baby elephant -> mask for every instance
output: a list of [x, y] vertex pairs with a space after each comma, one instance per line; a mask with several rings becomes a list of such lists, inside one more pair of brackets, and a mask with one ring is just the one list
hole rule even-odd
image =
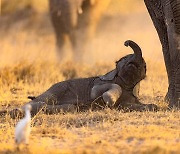
[[[141, 111], [148, 110], [152, 111], [157, 110], [157, 106], [153, 104], [144, 104], [140, 103], [137, 97], [133, 95], [133, 90], [140, 81], [146, 77], [146, 64], [142, 56], [141, 48], [134, 42], [128, 39], [124, 44], [126, 46], [130, 46], [133, 50], [135, 54], [130, 54], [123, 57], [118, 61], [116, 63], [116, 68], [104, 75], [100, 76], [85, 78], [74, 79], [60, 82], [55, 84], [46, 91], [40, 95], [36, 97], [30, 97], [32, 100], [27, 104], [31, 104], [32, 108], [31, 112], [32, 116], [37, 114], [41, 110], [48, 114], [56, 113], [61, 111], [65, 112], [72, 111], [82, 111], [90, 109], [96, 109], [103, 108], [107, 107], [117, 109], [122, 109], [130, 111]], [[10, 114], [14, 116], [18, 113], [18, 109], [10, 111]]]

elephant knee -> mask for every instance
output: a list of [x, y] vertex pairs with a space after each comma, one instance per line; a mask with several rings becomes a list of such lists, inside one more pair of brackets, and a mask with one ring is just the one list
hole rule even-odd
[[[40, 102], [35, 102], [31, 101], [33, 102], [27, 103], [30, 104], [32, 108], [31, 111], [31, 115], [32, 117], [36, 115], [40, 110], [46, 106], [46, 103], [44, 102], [38, 101]], [[23, 109], [25, 105], [27, 105], [26, 103], [23, 107]]]
[[92, 89], [91, 92], [91, 99], [93, 99], [93, 101], [96, 97], [96, 90]]
[[99, 86], [94, 86], [91, 91], [91, 99], [93, 99], [93, 100], [97, 98], [97, 97], [101, 95], [100, 91]]
[[103, 99], [107, 106], [111, 107], [114, 106], [117, 101], [121, 95], [122, 93], [122, 91], [119, 85], [118, 88], [115, 84], [113, 87], [113, 88], [104, 93], [103, 94]]
[[100, 96], [103, 96], [103, 98], [105, 102], [105, 103], [110, 104], [111, 107], [111, 103], [113, 106], [114, 104], [120, 96], [122, 94], [122, 90], [120, 86], [116, 84], [104, 84], [102, 85], [98, 85], [93, 87], [91, 91], [91, 99], [95, 99]]

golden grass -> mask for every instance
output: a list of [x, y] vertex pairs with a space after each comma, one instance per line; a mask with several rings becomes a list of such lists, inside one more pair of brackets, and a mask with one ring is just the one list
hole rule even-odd
[[[46, 15], [42, 17], [42, 21], [36, 23], [32, 23], [32, 27], [27, 26], [31, 18], [18, 21], [8, 28], [6, 22], [1, 22], [0, 37], [0, 109], [9, 108], [20, 106], [29, 101], [27, 95], [38, 95], [43, 92], [53, 84], [57, 82], [71, 78], [94, 76], [106, 73], [114, 67], [114, 61], [123, 56], [133, 51], [124, 47], [123, 42], [128, 39], [132, 39], [139, 43], [142, 48], [144, 57], [147, 63], [147, 78], [141, 82], [140, 98], [143, 103], [154, 103], [162, 106], [166, 105], [163, 100], [168, 87], [167, 78], [160, 45], [158, 38], [148, 15], [144, 7], [134, 10], [134, 15], [129, 14], [132, 10], [128, 11], [126, 5], [120, 7], [124, 16], [117, 14], [118, 7], [112, 3], [107, 19], [105, 18], [102, 22], [96, 37], [89, 46], [89, 52], [85, 54], [85, 62], [77, 64], [73, 62], [58, 63], [56, 60], [54, 34], [48, 18]], [[0, 117], [0, 153], [82, 153], [155, 153], [163, 154], [166, 153], [180, 153], [180, 111], [138, 112], [125, 113], [118, 111], [106, 109], [107, 110], [92, 112], [59, 114], [55, 115], [45, 115], [41, 113], [32, 120], [32, 130], [30, 139], [30, 143], [28, 147], [22, 146], [21, 151], [17, 151], [14, 141], [14, 127], [19, 119], [12, 120], [9, 116], [4, 117]], [[141, 2], [137, 2], [141, 6], [145, 5]], [[114, 16], [109, 19], [109, 15]], [[2, 17], [3, 21], [8, 21]], [[108, 25], [104, 24], [108, 20]], [[127, 3], [132, 3], [128, 0]]]
[[[22, 152], [27, 151], [31, 153], [37, 153], [40, 151], [43, 153], [114, 153], [178, 153], [180, 147], [179, 138], [179, 112], [156, 112], [158, 113], [146, 112], [141, 113], [139, 112], [125, 113], [113, 110], [104, 110], [106, 111], [92, 112], [78, 113], [74, 114], [56, 115], [44, 115], [42, 114], [35, 118], [32, 123], [32, 130], [30, 139], [30, 143], [28, 148], [21, 147]], [[16, 147], [14, 143], [13, 137], [15, 121], [9, 119], [9, 117], [2, 120], [1, 129], [0, 136], [2, 137], [0, 141], [1, 143], [0, 151], [5, 153], [6, 152], [12, 153], [16, 151]]]

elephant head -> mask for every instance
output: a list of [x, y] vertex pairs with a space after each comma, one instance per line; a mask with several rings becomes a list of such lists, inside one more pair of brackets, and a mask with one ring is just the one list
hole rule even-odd
[[128, 40], [123, 44], [128, 47], [129, 46], [133, 49], [134, 53], [135, 54], [130, 54], [121, 58], [120, 60], [116, 62], [116, 68], [110, 72], [105, 75], [100, 77], [101, 80], [113, 80], [116, 78], [117, 78], [117, 82], [120, 82], [121, 86], [122, 86], [127, 89], [133, 89], [138, 82], [139, 82], [146, 77], [146, 64], [142, 56], [142, 52], [139, 46], [134, 42], [130, 40]]

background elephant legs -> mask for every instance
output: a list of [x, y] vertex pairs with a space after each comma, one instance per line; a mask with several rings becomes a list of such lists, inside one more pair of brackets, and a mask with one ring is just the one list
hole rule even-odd
[[73, 52], [73, 59], [78, 57], [81, 58], [81, 57], [80, 53], [79, 55], [76, 55], [77, 50], [76, 52], [77, 49], [78, 51], [77, 46], [77, 42], [76, 38], [75, 33], [73, 30], [71, 33], [67, 34], [60, 34], [55, 38], [57, 38], [56, 41], [57, 39], [56, 44], [57, 48], [56, 50], [58, 59], [61, 60], [65, 59], [69, 57], [72, 57], [72, 53], [70, 52]]
[[57, 45], [58, 49], [57, 54], [60, 59], [64, 58], [64, 57], [68, 51], [69, 52], [67, 47], [65, 46], [69, 43], [70, 43], [72, 48], [70, 49], [73, 53], [73, 59], [78, 61], [82, 59], [83, 59], [83, 55], [86, 50], [87, 45], [91, 43], [92, 38], [95, 34], [96, 29], [99, 21], [105, 11], [111, 0], [49, 0], [50, 11], [52, 23], [56, 34]]
[[60, 31], [56, 32], [56, 45], [57, 49], [56, 49], [58, 60], [63, 60], [67, 58], [73, 58], [73, 60], [77, 61], [82, 60], [84, 51], [85, 51], [85, 47], [86, 41], [77, 36], [77, 33], [74, 28], [70, 31], [72, 32], [66, 33]]
[[[52, 23], [55, 33], [56, 37], [57, 53], [57, 57], [61, 60], [67, 58], [64, 56], [69, 56], [69, 52], [71, 49], [71, 44], [73, 49], [76, 43], [75, 30], [78, 21], [77, 6], [78, 8], [77, 0], [49, 0], [49, 7], [51, 18]], [[69, 48], [68, 46], [69, 44]]]
[[104, 1], [98, 0], [93, 0], [93, 2], [89, 0], [90, 1], [86, 0], [82, 3], [82, 7], [83, 13], [79, 15], [79, 21], [78, 25], [80, 29], [84, 29], [85, 33], [84, 34], [86, 35], [86, 39], [91, 39], [94, 35], [96, 31], [97, 26], [101, 18], [109, 5], [111, 0], [102, 0]]
[[66, 41], [68, 37], [69, 36], [65, 35], [61, 34], [62, 35], [58, 35], [56, 38], [56, 44], [57, 50], [56, 48], [57, 56], [58, 58], [62, 59], [65, 55], [65, 46], [64, 46]]

